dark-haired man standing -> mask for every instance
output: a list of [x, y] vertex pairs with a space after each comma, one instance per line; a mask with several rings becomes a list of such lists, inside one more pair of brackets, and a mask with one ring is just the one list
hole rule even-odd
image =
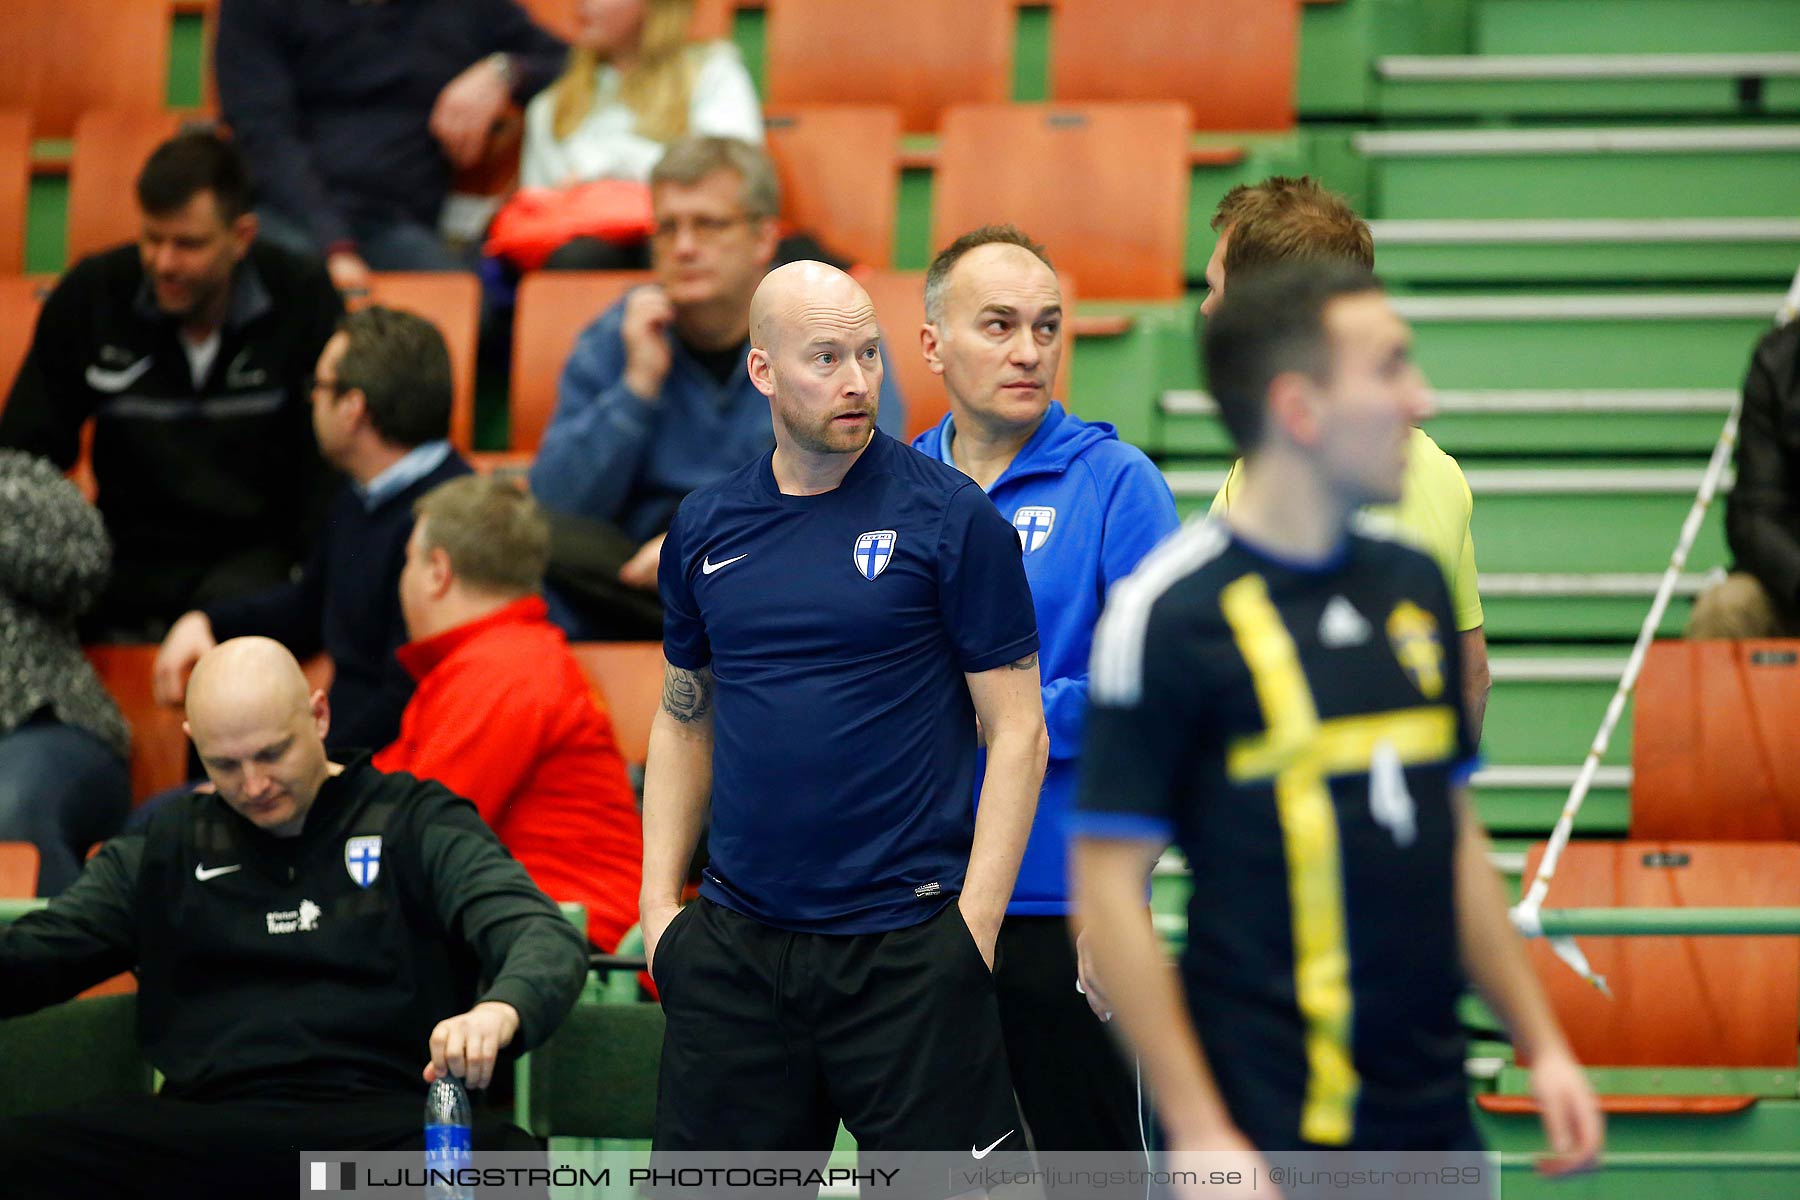
[[138, 244], [96, 254], [75, 265], [46, 300], [30, 349], [0, 416], [0, 445], [44, 456], [66, 471], [78, 461], [83, 425], [94, 418], [93, 464], [99, 505], [116, 551], [111, 581], [83, 632], [89, 637], [154, 641], [183, 610], [280, 582], [303, 555], [328, 484], [309, 426], [305, 385], [342, 305], [320, 265], [258, 243], [245, 166], [231, 145], [208, 131], [181, 133], [155, 150], [136, 182], [144, 222]]
[[321, 354], [312, 384], [313, 428], [326, 461], [348, 477], [331, 506], [323, 533], [298, 578], [262, 592], [190, 611], [175, 623], [157, 656], [154, 683], [157, 699], [172, 706], [183, 702], [189, 670], [217, 641], [254, 634], [275, 638], [301, 659], [325, 650], [336, 668], [330, 696], [334, 717], [327, 743], [331, 748], [366, 749], [383, 747], [395, 738], [414, 684], [394, 655], [408, 639], [397, 592], [415, 501], [441, 483], [471, 470], [447, 442], [452, 389], [448, 351], [437, 327], [415, 314], [372, 306], [346, 317]]

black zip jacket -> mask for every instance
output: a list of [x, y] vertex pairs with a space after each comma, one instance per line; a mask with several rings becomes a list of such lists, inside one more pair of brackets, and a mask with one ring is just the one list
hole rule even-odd
[[332, 477], [319, 458], [310, 417], [310, 385], [320, 351], [333, 332], [343, 307], [321, 265], [258, 243], [238, 268], [217, 354], [200, 386], [195, 385], [176, 321], [157, 310], [135, 246], [126, 246], [85, 258], [61, 280], [43, 305], [33, 340], [0, 418], [0, 446], [29, 451], [66, 470], [77, 462], [82, 425], [96, 417], [92, 459], [100, 508], [114, 547], [112, 593], [133, 598], [166, 597], [161, 604], [142, 604], [171, 618], [191, 606], [170, 582], [202, 574], [213, 565], [261, 551], [272, 560], [291, 565], [302, 557], [330, 496]]
[[1800, 611], [1800, 320], [1765, 334], [1754, 351], [1744, 386], [1742, 416], [1736, 456], [1736, 481], [1726, 505], [1726, 537], [1738, 568], [1755, 576], [1785, 612]]
[[73, 886], [49, 905], [0, 930], [0, 1017], [61, 1001], [123, 969], [139, 971], [138, 1033], [147, 1059], [166, 1075], [165, 1095], [199, 1101], [326, 1102], [375, 1093], [416, 1093], [434, 1025], [485, 1000], [505, 1001], [518, 1011], [521, 1025], [508, 1054], [529, 1050], [549, 1036], [575, 1002], [588, 970], [583, 938], [500, 845], [472, 805], [436, 784], [373, 769], [365, 756], [325, 783], [298, 838], [266, 836], [213, 796], [190, 796], [159, 811], [143, 833], [109, 841]]

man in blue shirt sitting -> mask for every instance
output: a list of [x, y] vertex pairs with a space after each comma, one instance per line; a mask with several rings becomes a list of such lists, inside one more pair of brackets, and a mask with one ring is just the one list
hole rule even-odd
[[1043, 705], [1050, 740], [1049, 761], [1031, 835], [1000, 939], [999, 1000], [1015, 1087], [1037, 1151], [1129, 1150], [1141, 1145], [1143, 1124], [1134, 1072], [1112, 1043], [1101, 1021], [1111, 1018], [1104, 989], [1089, 969], [1084, 937], [1079, 962], [1067, 923], [1071, 908], [1066, 856], [1088, 692], [1088, 665], [1093, 633], [1108, 593], [1178, 522], [1173, 496], [1158, 470], [1141, 451], [1120, 441], [1110, 424], [1083, 422], [1050, 396], [1064, 344], [1066, 316], [1058, 280], [1043, 247], [1012, 226], [987, 226], [961, 236], [938, 254], [926, 276], [923, 351], [929, 367], [944, 378], [951, 413], [913, 442], [916, 448], [974, 478], [1017, 530], [1037, 613]]
[[[882, 368], [873, 304], [848, 275], [803, 261], [773, 271], [755, 293], [748, 375], [772, 409], [776, 448], [683, 501], [660, 558], [667, 681], [652, 731], [646, 781], [642, 930], [667, 1019], [655, 1129], [656, 1150], [829, 1151], [841, 1118], [865, 1151], [968, 1150], [978, 1158], [1022, 1148], [991, 975], [995, 943], [1027, 838], [1045, 761], [1036, 625], [1016, 533], [971, 479], [875, 430]], [[709, 854], [699, 901], [679, 909], [682, 882], [712, 797]], [[972, 810], [978, 717], [989, 750], [979, 816]]]
[[[769, 408], [747, 375], [751, 298], [777, 251], [779, 188], [773, 163], [761, 148], [730, 138], [696, 137], [673, 143], [650, 176], [655, 228], [650, 239], [655, 283], [634, 289], [582, 333], [564, 368], [555, 411], [530, 474], [530, 488], [552, 518], [552, 558], [547, 592], [552, 618], [575, 639], [657, 637], [661, 628], [656, 596], [657, 560], [665, 532], [682, 497], [767, 453], [772, 443]], [[904, 427], [898, 394], [886, 383], [881, 394], [881, 427], [896, 434]]]

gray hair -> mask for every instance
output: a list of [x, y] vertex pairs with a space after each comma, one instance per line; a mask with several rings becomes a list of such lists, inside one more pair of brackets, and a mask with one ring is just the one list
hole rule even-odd
[[778, 215], [780, 206], [780, 188], [773, 161], [761, 147], [739, 139], [714, 136], [689, 136], [671, 143], [651, 173], [649, 183], [652, 189], [666, 183], [693, 186], [719, 170], [735, 171], [741, 182], [741, 205], [750, 217], [772, 218]]

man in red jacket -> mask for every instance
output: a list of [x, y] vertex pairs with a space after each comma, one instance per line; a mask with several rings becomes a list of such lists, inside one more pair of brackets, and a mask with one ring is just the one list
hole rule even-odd
[[400, 581], [401, 606], [411, 641], [397, 651], [402, 665], [419, 681], [395, 742], [375, 756], [376, 768], [436, 780], [473, 801], [501, 841], [548, 896], [586, 906], [589, 942], [610, 951], [636, 919], [641, 865], [641, 820], [610, 723], [537, 592], [548, 556], [548, 527], [532, 499], [517, 489], [489, 478], [468, 476], [445, 483], [420, 499]]

